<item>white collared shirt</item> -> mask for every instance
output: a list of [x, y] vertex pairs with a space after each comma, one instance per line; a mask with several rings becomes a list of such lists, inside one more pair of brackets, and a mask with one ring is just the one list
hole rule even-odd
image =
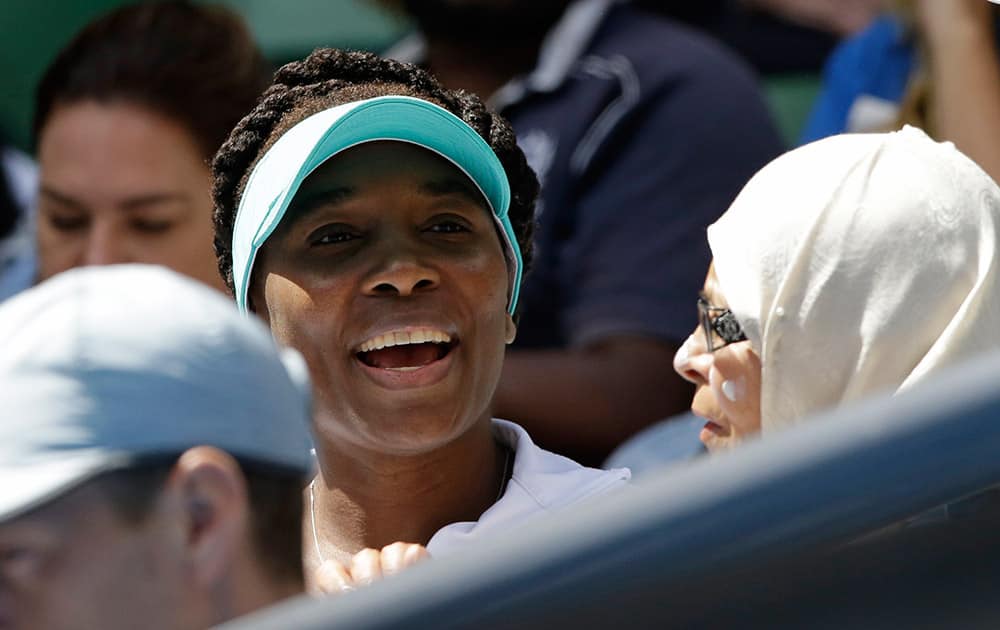
[[454, 553], [496, 531], [505, 531], [523, 524], [537, 516], [564, 508], [581, 501], [622, 487], [630, 480], [631, 472], [626, 468], [603, 470], [585, 467], [567, 458], [537, 447], [523, 428], [509, 421], [494, 419], [492, 425], [494, 434], [498, 441], [510, 447], [514, 453], [514, 463], [511, 477], [503, 494], [498, 501], [481, 515], [478, 521], [452, 523], [437, 531], [426, 546], [432, 557], [442, 557]]

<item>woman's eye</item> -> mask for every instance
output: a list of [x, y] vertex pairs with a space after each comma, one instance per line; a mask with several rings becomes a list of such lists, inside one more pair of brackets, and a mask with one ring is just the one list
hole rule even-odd
[[437, 233], [457, 233], [470, 231], [465, 225], [457, 221], [451, 220], [446, 220], [432, 224], [428, 229], [429, 231]]
[[53, 214], [48, 217], [49, 224], [55, 229], [59, 231], [66, 232], [81, 230], [86, 228], [88, 223], [88, 218], [84, 215], [75, 216], [71, 215], [55, 215]]
[[149, 234], [156, 234], [169, 231], [173, 226], [172, 221], [145, 219], [136, 219], [131, 222], [132, 228], [137, 231]]
[[318, 233], [311, 237], [309, 242], [313, 245], [328, 245], [345, 243], [357, 237], [354, 233], [346, 231], [331, 231]]
[[40, 554], [36, 550], [25, 547], [10, 547], [0, 550], [0, 572], [8, 578], [25, 578], [34, 572], [41, 558]]

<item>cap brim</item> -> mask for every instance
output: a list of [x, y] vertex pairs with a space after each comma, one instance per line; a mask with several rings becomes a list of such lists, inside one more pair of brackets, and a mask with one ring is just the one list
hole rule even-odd
[[0, 477], [5, 485], [0, 496], [0, 522], [8, 521], [43, 505], [104, 472], [127, 467], [133, 458], [129, 456], [95, 451], [65, 453], [21, 465], [0, 465]]
[[390, 140], [410, 143], [427, 149], [447, 159], [465, 174], [481, 191], [495, 218], [512, 266], [509, 310], [513, 314], [517, 302], [522, 263], [515, 236], [507, 214], [510, 203], [510, 187], [502, 164], [485, 140], [461, 119], [435, 104], [416, 98], [401, 96], [386, 96], [341, 105], [313, 115], [297, 124], [279, 138], [256, 165], [248, 180], [234, 223], [232, 250], [234, 287], [237, 303], [242, 312], [246, 312], [250, 278], [257, 253], [282, 220], [292, 199], [305, 178], [328, 159], [349, 148], [369, 142]]

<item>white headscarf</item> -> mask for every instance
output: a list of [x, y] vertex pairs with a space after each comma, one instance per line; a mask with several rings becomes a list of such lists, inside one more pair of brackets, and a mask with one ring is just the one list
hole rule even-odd
[[895, 133], [842, 135], [822, 140], [784, 154], [754, 176], [724, 216], [707, 230], [719, 286], [762, 362], [761, 414], [763, 432], [793, 424], [810, 412], [854, 400], [879, 391], [901, 391], [922, 381], [937, 370], [1000, 345], [1000, 280], [997, 257], [1000, 210], [1000, 191], [994, 181], [950, 143], [936, 143], [918, 129], [907, 127]]

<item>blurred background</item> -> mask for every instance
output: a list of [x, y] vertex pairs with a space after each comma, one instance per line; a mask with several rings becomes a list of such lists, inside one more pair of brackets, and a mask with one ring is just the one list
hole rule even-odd
[[[217, 0], [244, 15], [267, 57], [276, 65], [302, 57], [318, 45], [382, 52], [408, 32], [412, 26], [402, 13], [389, 10], [384, 4], [374, 0]], [[63, 45], [90, 20], [112, 8], [140, 0], [3, 0], [4, 18], [0, 22], [0, 69], [4, 77], [0, 90], [0, 135], [17, 147], [30, 152], [30, 114], [34, 87], [44, 69]], [[748, 59], [761, 72], [762, 88], [787, 144], [794, 144], [819, 88], [819, 68], [776, 67], [773, 61]], [[715, 9], [724, 3], [714, 0], [648, 0], [635, 3], [709, 30], [735, 48], [756, 47], [755, 42], [742, 39], [746, 24], [711, 22]], [[756, 38], [771, 38], [778, 28], [776, 40], [790, 35], [788, 24], [753, 24], [751, 30]], [[826, 54], [836, 42], [831, 35], [828, 41], [803, 29], [817, 55]], [[803, 37], [793, 30], [791, 37]]]
[[[90, 20], [114, 7], [132, 3], [137, 0], [3, 0], [4, 17], [0, 22], [0, 70], [4, 79], [0, 88], [0, 133], [16, 146], [29, 151], [30, 115], [35, 84], [60, 48]], [[402, 16], [386, 10], [373, 2], [360, 0], [221, 0], [213, 3], [229, 6], [244, 16], [265, 53], [275, 65], [303, 56], [317, 46], [324, 46], [381, 51], [407, 32], [409, 26]]]

